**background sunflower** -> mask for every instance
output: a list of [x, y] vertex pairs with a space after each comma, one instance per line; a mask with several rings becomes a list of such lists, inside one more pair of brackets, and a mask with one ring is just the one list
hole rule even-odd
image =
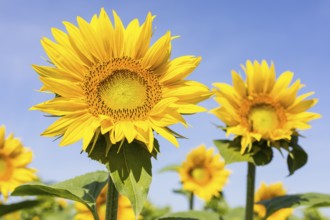
[[298, 91], [304, 86], [299, 79], [291, 84], [294, 74], [289, 71], [283, 72], [276, 80], [276, 76], [274, 64], [268, 65], [266, 61], [258, 62], [257, 60], [252, 63], [249, 59], [242, 67], [246, 75], [246, 81], [235, 71], [232, 71], [233, 86], [223, 83], [214, 83], [216, 95], [215, 99], [220, 106], [210, 111], [225, 123], [227, 135], [233, 134], [241, 137], [241, 153], [243, 154], [247, 148], [251, 151], [253, 141], [267, 140], [269, 146], [280, 140], [290, 141], [292, 135], [299, 130], [304, 130], [310, 128], [309, 122], [320, 117], [320, 114], [310, 112], [306, 111], [316, 104], [317, 99], [307, 99], [313, 92], [303, 94], [298, 97]]
[[[263, 181], [260, 186], [257, 190], [255, 194], [255, 203], [265, 200], [271, 199], [275, 197], [280, 196], [286, 195], [286, 191], [284, 188], [283, 183], [280, 182], [267, 185]], [[293, 209], [291, 208], [283, 208], [285, 209], [281, 209], [273, 214], [266, 219], [268, 220], [286, 220], [293, 213]], [[260, 218], [263, 218], [266, 214], [266, 210], [264, 206], [259, 204], [255, 204], [254, 206], [254, 210]]]
[[37, 177], [35, 173], [37, 171], [34, 169], [26, 167], [32, 162], [32, 158], [33, 154], [28, 148], [24, 147], [19, 139], [15, 138], [13, 134], [10, 134], [6, 139], [5, 132], [5, 126], [0, 126], [0, 196], [1, 194], [6, 201], [10, 193], [17, 187], [22, 184], [36, 180]]
[[220, 154], [214, 154], [214, 149], [212, 148], [206, 149], [206, 145], [201, 145], [194, 149], [188, 154], [186, 160], [182, 164], [179, 170], [180, 179], [184, 188], [182, 189], [192, 192], [193, 194], [206, 201], [210, 201], [213, 196], [218, 197], [224, 186], [227, 183], [230, 172], [229, 170], [225, 169], [225, 163], [221, 158]]

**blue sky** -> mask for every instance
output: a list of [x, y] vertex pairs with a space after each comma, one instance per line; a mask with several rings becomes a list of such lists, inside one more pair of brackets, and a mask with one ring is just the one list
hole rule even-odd
[[[51, 37], [51, 26], [64, 30], [62, 21], [76, 22], [76, 17], [80, 16], [88, 20], [103, 7], [111, 14], [112, 9], [116, 10], [126, 25], [133, 18], [144, 19], [149, 10], [156, 15], [154, 41], [168, 30], [181, 37], [173, 41], [172, 58], [183, 55], [202, 55], [202, 61], [199, 67], [190, 77], [211, 87], [213, 82], [222, 82], [231, 83], [230, 71], [234, 69], [242, 72], [239, 64], [244, 64], [247, 59], [274, 61], [278, 75], [285, 70], [293, 70], [296, 79], [300, 78], [306, 86], [301, 92], [315, 91], [319, 102], [312, 110], [322, 114], [322, 118], [311, 123], [313, 128], [301, 133], [307, 137], [299, 141], [309, 155], [308, 164], [292, 176], [287, 178], [286, 160], [277, 153], [271, 164], [257, 169], [257, 187], [262, 180], [268, 183], [283, 181], [289, 193], [317, 192], [330, 193], [329, 186], [330, 180], [329, 169], [330, 165], [327, 133], [330, 128], [329, 75], [330, 63], [330, 2], [325, 0], [305, 1], [264, 1], [260, 0], [250, 1], [206, 1], [168, 0], [140, 1], [136, 0], [116, 1], [60, 0], [56, 1], [36, 0], [30, 1], [0, 0], [0, 92], [1, 96], [0, 123], [6, 125], [8, 133], [12, 132], [22, 140], [24, 144], [33, 150], [35, 157], [31, 166], [39, 170], [38, 174], [45, 180], [61, 181], [88, 172], [104, 168], [80, 153], [81, 143], [62, 148], [51, 138], [41, 137], [40, 134], [53, 120], [45, 117], [40, 112], [27, 110], [31, 106], [51, 98], [35, 91], [42, 86], [36, 74], [31, 68], [31, 64], [47, 65], [42, 58], [46, 56], [39, 42], [42, 37]], [[171, 204], [175, 210], [184, 210], [187, 206], [186, 201], [181, 196], [172, 194], [171, 190], [180, 186], [178, 177], [175, 173], [159, 174], [158, 170], [167, 165], [181, 163], [191, 149], [203, 143], [209, 147], [213, 146], [213, 140], [224, 138], [223, 132], [214, 128], [212, 123], [221, 124], [212, 114], [203, 113], [185, 118], [193, 126], [187, 129], [177, 125], [172, 128], [190, 139], [181, 141], [178, 149], [160, 137], [161, 151], [158, 161], [153, 161], [154, 175], [149, 197], [153, 202], [159, 205]], [[242, 163], [227, 166], [233, 171], [230, 180], [224, 191], [229, 204], [233, 206], [243, 205], [245, 200], [245, 187], [246, 165]], [[218, 105], [211, 99], [201, 104], [210, 109]]]

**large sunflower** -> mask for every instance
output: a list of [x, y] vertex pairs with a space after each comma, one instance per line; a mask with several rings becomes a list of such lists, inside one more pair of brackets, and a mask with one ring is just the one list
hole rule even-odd
[[[284, 188], [282, 183], [281, 182], [268, 185], [267, 185], [263, 182], [262, 181], [261, 185], [255, 194], [255, 203], [265, 200], [271, 199], [275, 197], [282, 196], [286, 194], [286, 190]], [[291, 214], [292, 216], [293, 209], [291, 208], [285, 208], [277, 211], [267, 218], [267, 220], [286, 220]], [[254, 206], [254, 210], [258, 215], [261, 219], [262, 218], [266, 215], [266, 209], [263, 205], [259, 204], [255, 204]]]
[[[120, 195], [119, 196], [118, 201], [117, 220], [136, 220], [135, 215], [130, 202], [128, 198], [124, 196]], [[97, 213], [98, 213], [100, 220], [105, 220], [106, 214], [106, 193], [107, 187], [108, 186], [104, 187], [99, 195], [96, 200]], [[94, 218], [92, 214], [89, 210], [84, 204], [77, 202], [74, 205], [77, 212], [75, 216], [74, 217], [75, 220], [94, 220]], [[138, 219], [141, 219], [140, 215]]]
[[298, 79], [290, 86], [293, 77], [293, 73], [289, 71], [282, 73], [276, 81], [276, 77], [274, 65], [269, 66], [266, 61], [262, 61], [262, 63], [247, 61], [246, 67], [242, 66], [246, 74], [246, 80], [245, 82], [237, 72], [232, 71], [233, 86], [223, 83], [213, 83], [216, 88], [216, 95], [215, 100], [221, 105], [210, 111], [226, 124], [226, 129], [227, 135], [232, 134], [242, 137], [241, 142], [241, 153], [244, 153], [247, 147], [250, 150], [254, 141], [265, 140], [269, 142], [275, 142], [282, 139], [290, 140], [293, 133], [298, 129], [306, 129], [310, 128], [309, 121], [320, 117], [320, 115], [312, 112], [305, 112], [310, 108], [318, 101], [315, 99], [305, 99], [314, 93], [312, 92], [304, 94], [297, 97], [297, 93], [303, 86]]
[[205, 201], [209, 201], [213, 196], [219, 196], [219, 193], [227, 182], [230, 171], [225, 168], [225, 163], [221, 158], [220, 154], [214, 154], [214, 148], [206, 149], [206, 145], [201, 145], [194, 149], [188, 154], [186, 159], [183, 163], [179, 170], [179, 173], [181, 181], [185, 190], [193, 192], [197, 196], [205, 200]]
[[176, 135], [168, 126], [178, 123], [187, 125], [181, 114], [191, 114], [204, 111], [204, 108], [195, 104], [209, 97], [210, 93], [207, 87], [200, 83], [185, 79], [198, 65], [202, 58], [191, 56], [182, 56], [170, 61], [171, 47], [171, 40], [174, 38], [169, 31], [150, 47], [150, 42], [153, 30], [152, 23], [154, 17], [150, 12], [141, 26], [136, 18], [125, 27], [117, 14], [113, 11], [114, 21], [114, 26], [103, 8], [99, 16], [94, 15], [90, 23], [79, 17], [77, 18], [78, 26], [64, 22], [68, 34], [58, 29], [51, 29], [56, 42], [44, 38], [41, 42], [53, 66], [33, 66], [45, 86], [40, 90], [56, 94], [55, 98], [32, 107], [60, 118], [42, 133], [46, 136], [62, 136], [60, 146], [69, 145], [83, 138], [83, 149], [85, 150], [91, 140], [100, 134], [108, 136], [112, 144], [126, 140], [130, 143], [135, 139], [144, 142], [152, 152], [155, 131], [178, 147]]
[[9, 137], [5, 138], [5, 127], [0, 125], [0, 195], [4, 196], [5, 201], [8, 197], [9, 193], [13, 191], [17, 186], [25, 183], [30, 182], [36, 179], [35, 170], [27, 167], [27, 166], [32, 160], [32, 152], [23, 146], [19, 139], [15, 138], [13, 134], [10, 134]]

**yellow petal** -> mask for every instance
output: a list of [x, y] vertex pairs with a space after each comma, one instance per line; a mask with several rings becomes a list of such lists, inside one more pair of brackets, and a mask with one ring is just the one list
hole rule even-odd
[[60, 143], [60, 146], [64, 146], [69, 145], [78, 141], [83, 138], [87, 127], [94, 121], [93, 116], [89, 114], [85, 114], [80, 117], [75, 119], [67, 128], [64, 134]]
[[68, 127], [69, 126], [78, 118], [80, 118], [84, 115], [87, 114], [87, 110], [85, 111], [84, 111], [68, 115], [62, 117], [56, 121], [45, 130], [42, 134], [44, 136], [50, 136], [48, 137], [56, 136], [64, 134]]
[[79, 56], [81, 60], [85, 63], [86, 66], [91, 66], [95, 59], [91, 52], [89, 51], [87, 43], [84, 40], [79, 29], [79, 28], [68, 22], [63, 22], [64, 26], [65, 26], [68, 33], [68, 37], [72, 46], [72, 47]]
[[245, 84], [245, 83], [241, 77], [237, 72], [233, 71], [231, 72], [232, 76], [233, 86], [235, 89], [237, 93], [240, 97], [241, 98], [242, 98], [246, 97], [247, 93], [246, 95], [247, 90]]
[[115, 27], [114, 31], [115, 37], [114, 36], [115, 42], [115, 43], [113, 46], [113, 51], [114, 57], [120, 57], [123, 55], [124, 43], [124, 27], [122, 22], [120, 18], [114, 10], [113, 11], [114, 21]]
[[141, 27], [140, 29], [139, 24], [139, 23], [138, 19], [135, 19], [130, 22], [125, 31], [124, 38], [125, 36], [124, 51], [124, 56], [135, 58], [136, 50], [136, 43], [140, 34]]
[[141, 28], [140, 34], [136, 42], [136, 46], [135, 57], [138, 59], [142, 58], [144, 56], [147, 51], [149, 47], [152, 34], [152, 22], [154, 18], [150, 12], [149, 12], [144, 23]]
[[286, 89], [290, 84], [292, 80], [294, 74], [292, 72], [288, 71], [282, 73], [278, 79], [277, 80], [271, 93], [273, 95], [279, 94], [282, 90]]
[[[92, 21], [91, 24], [90, 24], [80, 17], [77, 17], [77, 21], [79, 26], [82, 38], [83, 39], [91, 54], [95, 57], [100, 60], [104, 60], [108, 58], [106, 51], [104, 51], [104, 46], [102, 40], [97, 34], [95, 30], [92, 26]], [[94, 19], [97, 19], [95, 15]]]
[[179, 146], [179, 144], [177, 140], [173, 134], [166, 128], [159, 127], [153, 124], [151, 124], [151, 125], [153, 129], [154, 130], [159, 134], [170, 142], [177, 147]]
[[171, 50], [171, 45], [170, 47], [171, 40], [171, 36], [170, 32], [167, 32], [167, 33], [155, 42], [148, 50], [142, 60], [142, 63], [145, 68], [153, 70], [156, 69], [163, 64], [167, 62], [170, 56]]
[[99, 120], [95, 118], [91, 118], [90, 123], [89, 125], [86, 125], [85, 130], [85, 132], [83, 136], [83, 145], [82, 149], [85, 151], [90, 143], [96, 132], [96, 129], [100, 126], [100, 122]]
[[274, 95], [274, 99], [279, 101], [285, 108], [287, 108], [293, 104], [296, 98], [298, 90], [304, 86], [300, 83], [300, 80], [296, 80], [291, 87], [285, 90], [284, 90], [280, 93], [275, 96]]
[[74, 82], [81, 81], [81, 77], [79, 76], [78, 78], [76, 74], [71, 74], [70, 72], [66, 72], [55, 67], [45, 66], [32, 65], [33, 69], [42, 77], [49, 77], [58, 79], [62, 79], [64, 78], [70, 81]]
[[57, 44], [46, 38], [41, 39], [41, 43], [45, 51], [49, 57], [56, 67], [60, 68], [79, 79], [82, 80], [83, 76], [83, 75], [86, 71], [87, 70], [84, 64], [76, 54], [64, 47], [58, 44]]
[[122, 125], [122, 129], [123, 127], [122, 131], [128, 142], [129, 143], [131, 143], [136, 137], [137, 133], [133, 123], [129, 121], [124, 121], [119, 123], [123, 124]]
[[60, 97], [52, 100], [41, 103], [30, 108], [30, 110], [39, 110], [48, 113], [52, 115], [61, 116], [76, 112], [83, 111], [85, 111], [88, 107], [89, 106], [80, 99], [74, 98], [66, 98]]
[[79, 83], [75, 83], [65, 80], [51, 78], [45, 77], [39, 77], [39, 78], [43, 83], [46, 88], [51, 91], [63, 97], [68, 98], [76, 98], [81, 97], [85, 94], [84, 93]]
[[12, 159], [12, 162], [15, 167], [24, 167], [30, 163], [32, 162], [33, 153], [31, 151], [27, 151], [25, 152], [21, 154], [20, 154]]
[[165, 98], [169, 98], [171, 97], [176, 98], [182, 103], [187, 102], [185, 103], [190, 103], [194, 104], [206, 99], [212, 95], [213, 95], [213, 91], [212, 93], [207, 86], [198, 82], [189, 80], [184, 80], [176, 84], [169, 86], [163, 88], [163, 97]]
[[207, 109], [203, 107], [196, 105], [192, 104], [188, 104], [184, 103], [185, 104], [177, 103], [176, 102], [175, 107], [179, 113], [184, 114], [192, 114], [196, 113], [203, 112], [207, 111]]
[[101, 37], [103, 42], [104, 48], [104, 50], [108, 53], [106, 53], [109, 59], [114, 56], [113, 55], [112, 52], [109, 51], [111, 51], [115, 44], [114, 35], [114, 28], [109, 18], [109, 17], [104, 9], [105, 8], [102, 8], [100, 13], [99, 20], [99, 34]]
[[168, 84], [177, 82], [179, 80], [185, 79], [199, 64], [201, 60], [201, 57], [187, 56], [181, 56], [169, 62], [168, 67], [165, 72], [166, 73], [162, 75], [160, 79], [160, 82]]
[[298, 113], [303, 112], [307, 110], [313, 106], [317, 103], [317, 99], [313, 99], [309, 100], [306, 100], [302, 101], [298, 104], [291, 108], [290, 108], [289, 112], [292, 113]]
[[29, 182], [33, 181], [36, 177], [35, 172], [35, 170], [27, 168], [19, 168], [14, 170], [13, 175], [16, 181], [23, 182]]

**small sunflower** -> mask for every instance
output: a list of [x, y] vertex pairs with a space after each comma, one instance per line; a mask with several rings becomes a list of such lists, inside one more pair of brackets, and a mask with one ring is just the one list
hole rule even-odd
[[192, 192], [197, 196], [201, 198], [206, 201], [208, 201], [214, 196], [219, 196], [219, 193], [227, 182], [230, 171], [225, 168], [225, 163], [221, 158], [220, 154], [214, 154], [214, 148], [206, 149], [206, 145], [201, 145], [194, 149], [188, 154], [186, 159], [183, 163], [179, 170], [180, 179], [183, 185], [183, 189]]
[[55, 98], [32, 107], [32, 109], [42, 111], [60, 118], [56, 121], [43, 132], [43, 136], [62, 136], [61, 146], [69, 145], [82, 139], [84, 151], [94, 137], [94, 141], [101, 134], [109, 138], [111, 145], [126, 140], [130, 143], [135, 140], [145, 143], [150, 152], [153, 150], [154, 135], [153, 130], [178, 147], [177, 134], [167, 127], [179, 123], [188, 126], [181, 114], [192, 114], [206, 110], [196, 104], [201, 101], [207, 99], [211, 94], [206, 86], [194, 81], [185, 79], [198, 65], [202, 58], [191, 56], [183, 56], [170, 60], [172, 35], [168, 32], [150, 46], [151, 37], [153, 32], [152, 23], [154, 17], [149, 12], [144, 23], [140, 25], [138, 20], [134, 19], [125, 28], [119, 16], [113, 10], [114, 25], [110, 20], [105, 10], [101, 9], [99, 16], [94, 15], [89, 23], [80, 17], [77, 18], [78, 26], [64, 21], [67, 33], [53, 27], [52, 31], [55, 41], [44, 38], [41, 42], [53, 66], [33, 66], [43, 84], [41, 91], [50, 92], [56, 94]]
[[293, 133], [298, 129], [307, 129], [311, 127], [308, 123], [312, 120], [320, 117], [320, 115], [312, 112], [305, 112], [310, 108], [317, 103], [317, 99], [305, 99], [313, 94], [312, 92], [297, 96], [298, 91], [304, 86], [299, 79], [290, 85], [294, 74], [289, 71], [283, 73], [276, 79], [274, 64], [268, 65], [266, 61], [259, 63], [256, 61], [252, 62], [248, 60], [246, 63], [246, 67], [242, 66], [246, 74], [246, 80], [245, 82], [237, 72], [232, 71], [233, 86], [223, 83], [214, 83], [213, 85], [217, 88], [215, 100], [221, 105], [210, 111], [226, 124], [226, 129], [227, 135], [233, 134], [242, 137], [241, 142], [241, 153], [244, 153], [246, 149], [250, 150], [254, 141], [266, 140], [268, 143], [275, 142], [282, 139], [286, 140], [290, 140]]
[[19, 139], [15, 138], [13, 134], [10, 134], [9, 137], [5, 138], [5, 127], [1, 125], [0, 130], [0, 193], [6, 201], [10, 192], [11, 192], [18, 186], [25, 183], [30, 182], [36, 179], [35, 170], [27, 167], [28, 164], [31, 163], [33, 154], [28, 148], [23, 147], [23, 146]]
[[[19, 220], [23, 219], [21, 217], [21, 211], [15, 211], [17, 212], [10, 213], [5, 215], [0, 218], [2, 220]], [[34, 220], [33, 218], [32, 220]]]
[[[263, 182], [262, 181], [261, 185], [255, 194], [255, 203], [265, 200], [271, 199], [275, 197], [282, 196], [286, 194], [286, 190], [284, 188], [282, 183], [281, 182], [268, 185], [268, 186]], [[285, 220], [292, 214], [293, 210], [292, 208], [285, 208], [277, 211], [267, 218], [267, 220]], [[259, 217], [263, 218], [266, 214], [266, 209], [263, 205], [259, 204], [255, 204], [254, 207], [254, 212], [258, 214]]]
[[[130, 202], [128, 198], [124, 196], [120, 195], [119, 194], [118, 203], [117, 220], [136, 220], [135, 215]], [[105, 220], [106, 214], [106, 196], [107, 186], [105, 186], [102, 190], [97, 199], [96, 200], [97, 213], [98, 213], [100, 220]], [[75, 216], [74, 215], [74, 220], [94, 220], [94, 218], [92, 214], [86, 206], [81, 203], [77, 202], [74, 205], [77, 212]]]

